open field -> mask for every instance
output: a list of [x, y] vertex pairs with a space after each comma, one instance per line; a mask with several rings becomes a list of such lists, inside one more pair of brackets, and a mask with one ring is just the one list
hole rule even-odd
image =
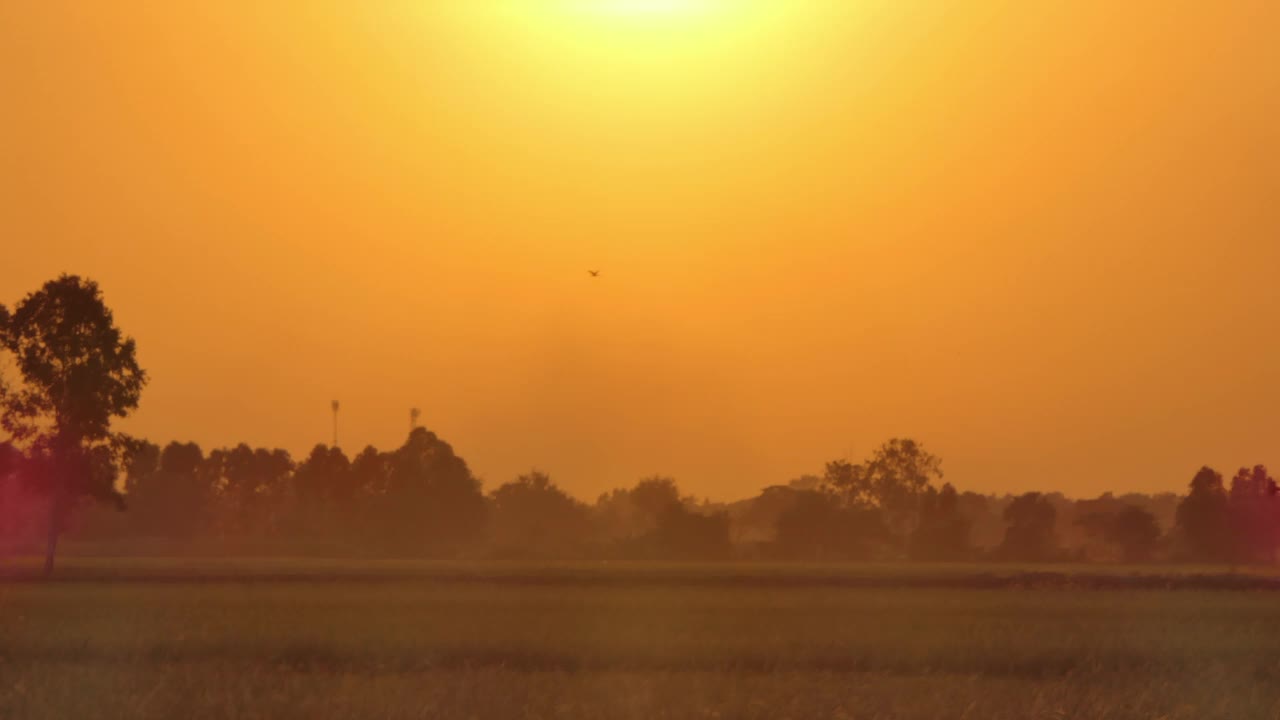
[[1280, 718], [1280, 593], [1266, 591], [1273, 576], [1225, 576], [1207, 569], [1169, 571], [1150, 583], [1132, 569], [1033, 575], [1020, 568], [663, 566], [530, 568], [387, 562], [358, 565], [315, 561], [204, 561], [190, 566], [162, 560], [117, 562], [77, 560], [65, 564], [56, 583], [7, 580], [0, 588], [0, 718], [106, 717], [489, 718], [535, 717], [720, 718]]

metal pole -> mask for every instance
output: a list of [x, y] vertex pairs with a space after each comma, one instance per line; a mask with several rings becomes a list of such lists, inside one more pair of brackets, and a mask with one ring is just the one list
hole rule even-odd
[[338, 414], [340, 407], [339, 401], [334, 400], [331, 405], [333, 413], [333, 442], [332, 447], [337, 448], [338, 446]]

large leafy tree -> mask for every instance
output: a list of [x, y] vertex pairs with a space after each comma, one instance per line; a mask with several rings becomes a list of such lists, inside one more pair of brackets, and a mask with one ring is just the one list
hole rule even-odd
[[942, 479], [941, 459], [928, 452], [921, 443], [911, 439], [894, 438], [883, 444], [866, 464], [866, 474], [869, 479], [873, 494], [884, 513], [890, 528], [902, 539], [907, 539], [914, 532], [919, 520], [921, 499], [934, 481]]
[[14, 495], [11, 490], [11, 485], [17, 473], [22, 460], [22, 454], [9, 441], [0, 441], [0, 538], [8, 529], [9, 521], [13, 514], [8, 506], [12, 501]]
[[592, 510], [593, 519], [600, 537], [616, 544], [615, 548], [624, 554], [640, 556], [660, 552], [654, 546], [659, 544], [658, 535], [666, 517], [686, 511], [686, 505], [692, 504], [692, 498], [682, 498], [676, 481], [670, 477], [652, 476], [641, 480], [630, 489], [617, 489], [600, 496]]
[[317, 445], [306, 459], [298, 465], [292, 476], [295, 529], [312, 536], [331, 536], [344, 534], [350, 529], [356, 502], [361, 499], [350, 461], [340, 448]]
[[86, 496], [123, 505], [114, 483], [124, 437], [111, 429], [113, 420], [124, 417], [137, 408], [147, 376], [137, 363], [135, 342], [120, 332], [96, 282], [65, 274], [24, 298], [11, 312], [0, 312], [0, 344], [13, 356], [17, 376], [12, 386], [0, 387], [0, 424], [17, 442], [25, 444], [30, 461], [29, 478], [50, 498], [45, 573], [52, 573], [58, 538], [74, 503]]
[[125, 460], [125, 487], [133, 531], [147, 536], [189, 539], [211, 530], [216, 488], [215, 479], [207, 469], [204, 454], [196, 443], [171, 443], [163, 449], [149, 442], [137, 442], [130, 445]]
[[1015, 498], [1004, 510], [1003, 516], [1007, 524], [1004, 540], [996, 553], [998, 557], [1008, 560], [1035, 562], [1055, 559], [1059, 554], [1056, 532], [1057, 510], [1048, 498], [1037, 492], [1029, 492]]
[[868, 460], [860, 464], [853, 464], [844, 460], [828, 463], [821, 486], [838, 496], [845, 508], [878, 508], [889, 528], [899, 541], [905, 544], [915, 532], [920, 519], [922, 500], [935, 481], [943, 477], [940, 458], [928, 452], [921, 443], [911, 439], [894, 438], [880, 446]]
[[493, 549], [503, 557], [564, 557], [582, 549], [588, 541], [591, 528], [588, 508], [564, 492], [544, 473], [535, 470], [503, 485], [491, 493], [491, 509], [488, 528]]
[[477, 539], [484, 529], [486, 505], [479, 481], [475, 479], [465, 461], [457, 455], [449, 444], [425, 428], [414, 428], [403, 446], [389, 455], [387, 465], [386, 489], [374, 507], [374, 522], [380, 525], [377, 531], [398, 553], [447, 553], [455, 551], [468, 541]]
[[1231, 560], [1235, 549], [1231, 523], [1229, 502], [1222, 475], [1210, 467], [1203, 467], [1191, 481], [1188, 495], [1179, 503], [1176, 513], [1176, 525], [1187, 556], [1195, 560], [1213, 562], [1225, 562]]
[[847, 460], [837, 460], [827, 464], [819, 486], [838, 495], [845, 507], [868, 507], [875, 504], [871, 478], [866, 464], [854, 464]]
[[1153, 514], [1143, 508], [1133, 505], [1127, 505], [1124, 509], [1118, 512], [1107, 526], [1105, 536], [1106, 540], [1120, 549], [1122, 560], [1133, 563], [1150, 561], [1158, 545], [1161, 534], [1159, 523]]
[[1241, 468], [1231, 481], [1227, 502], [1234, 543], [1233, 556], [1238, 561], [1252, 563], [1274, 563], [1277, 547], [1280, 547], [1280, 503], [1277, 499], [1277, 484], [1265, 466], [1259, 465], [1252, 468]]
[[219, 512], [218, 525], [224, 534], [240, 537], [266, 537], [278, 531], [280, 518], [287, 500], [288, 480], [294, 469], [294, 462], [287, 451], [279, 449], [252, 448], [242, 443], [229, 450], [216, 450], [211, 452], [206, 462], [207, 470], [218, 478], [215, 482], [219, 493]]
[[818, 489], [778, 488], [774, 491], [785, 499], [786, 507], [776, 516], [774, 550], [780, 558], [794, 560], [864, 560], [873, 558], [889, 538], [880, 508], [864, 503], [848, 504], [840, 494], [825, 486]]
[[921, 498], [919, 521], [911, 537], [910, 556], [915, 559], [938, 561], [960, 560], [969, 556], [971, 523], [960, 510], [958, 493], [951, 484], [947, 482], [940, 491], [931, 486], [926, 488]]

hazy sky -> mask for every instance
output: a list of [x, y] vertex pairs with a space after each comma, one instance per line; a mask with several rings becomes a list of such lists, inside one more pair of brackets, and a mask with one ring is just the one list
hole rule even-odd
[[153, 379], [127, 429], [154, 439], [281, 446], [299, 455], [330, 436], [329, 400], [340, 399], [343, 448], [399, 445], [414, 405], [492, 487], [535, 465], [582, 497], [661, 471], [701, 496], [741, 498], [897, 435], [914, 436], [943, 457], [949, 481], [977, 490], [1181, 489], [1200, 465], [1280, 464], [1280, 9], [1275, 0], [955, 0], [684, 0], [426, 0], [374, 3], [333, 0], [181, 2], [43, 0], [0, 3], [0, 302], [11, 303], [63, 270], [97, 278]]

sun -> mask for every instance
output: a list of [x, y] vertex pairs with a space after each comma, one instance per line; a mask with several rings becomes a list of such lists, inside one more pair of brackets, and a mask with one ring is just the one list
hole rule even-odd
[[721, 3], [717, 0], [578, 0], [571, 5], [576, 11], [586, 14], [624, 19], [629, 18], [635, 19], [664, 17], [671, 18], [685, 16], [704, 15], [716, 10]]
[[623, 15], [676, 15], [707, 12], [713, 4], [708, 0], [596, 0], [583, 3], [585, 9], [593, 9], [597, 13]]
[[526, 79], [586, 97], [625, 96], [642, 105], [642, 98], [656, 99], [681, 94], [690, 102], [710, 92], [729, 92], [738, 85], [731, 79], [754, 72], [757, 61], [777, 53], [759, 51], [773, 38], [786, 37], [778, 28], [786, 26], [789, 5], [771, 0], [510, 0], [501, 2], [449, 5], [467, 9], [457, 11], [492, 50], [491, 60], [496, 63], [518, 57], [519, 71]]

